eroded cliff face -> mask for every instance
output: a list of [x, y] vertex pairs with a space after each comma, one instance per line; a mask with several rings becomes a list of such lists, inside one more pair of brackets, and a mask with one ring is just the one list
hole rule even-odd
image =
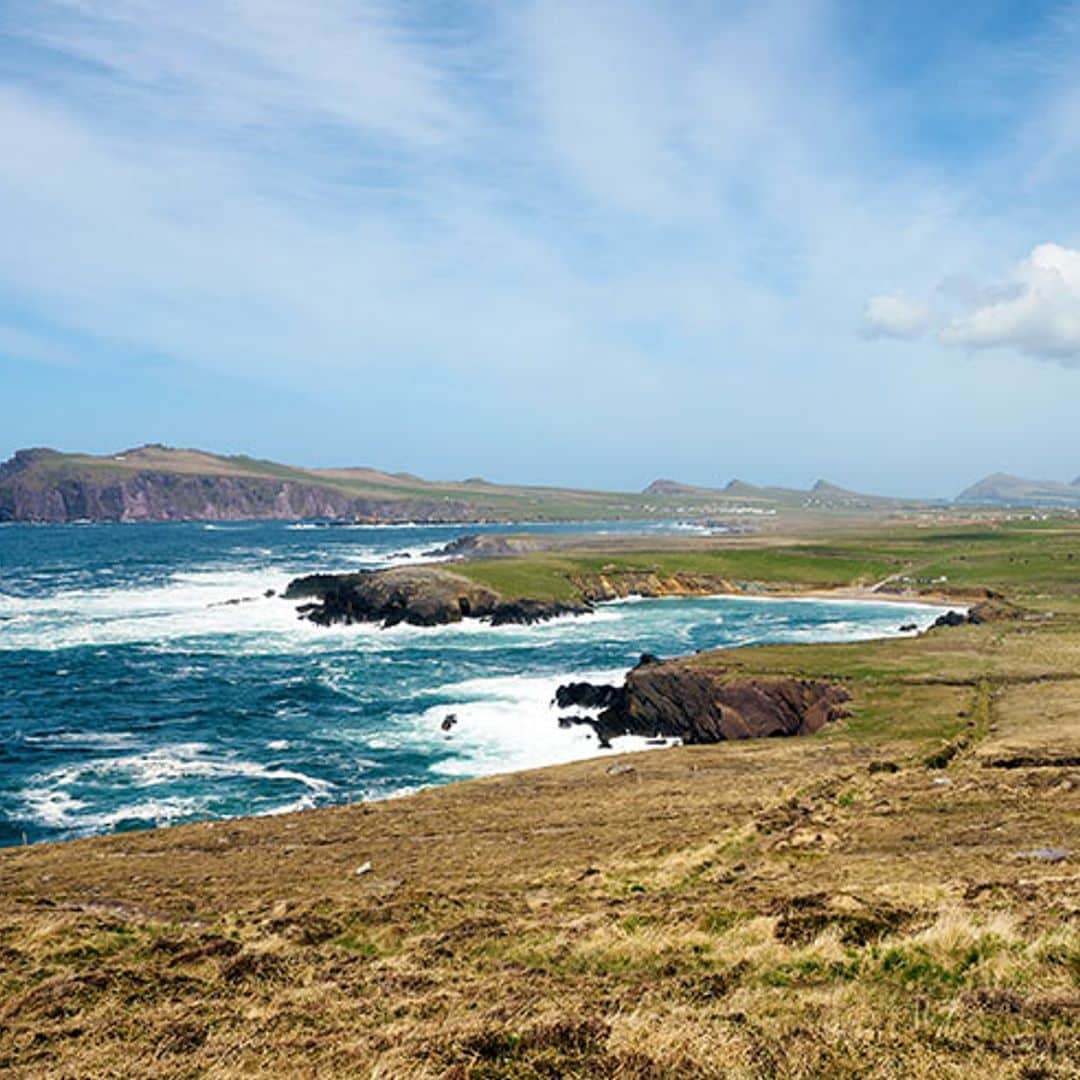
[[748, 583], [734, 581], [714, 575], [685, 572], [664, 575], [648, 571], [619, 570], [609, 573], [602, 572], [574, 577], [574, 584], [589, 603], [599, 603], [634, 596], [648, 597], [687, 596], [699, 596], [742, 592]]
[[722, 670], [697, 665], [687, 660], [660, 661], [647, 657], [628, 673], [624, 687], [593, 687], [583, 683], [559, 689], [556, 702], [564, 708], [574, 705], [589, 708], [602, 699], [607, 706], [596, 718], [574, 718], [592, 725], [603, 742], [628, 733], [648, 737], [680, 738], [686, 744], [712, 743], [727, 740], [812, 734], [845, 714], [844, 705], [849, 696], [843, 685], [784, 677], [730, 678]]
[[379, 500], [354, 497], [334, 489], [279, 479], [144, 471], [108, 476], [79, 475], [76, 471], [44, 479], [32, 468], [46, 451], [22, 451], [0, 467], [0, 521], [60, 523], [81, 520], [121, 522], [314, 518], [371, 521], [462, 521], [475, 519], [475, 508], [466, 502], [402, 499]]

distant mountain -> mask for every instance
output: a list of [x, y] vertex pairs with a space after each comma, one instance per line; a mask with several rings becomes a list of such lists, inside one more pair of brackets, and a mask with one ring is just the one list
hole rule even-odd
[[958, 504], [1054, 506], [1080, 506], [1080, 477], [1071, 484], [1049, 481], [1041, 481], [1022, 478], [1003, 473], [994, 473], [961, 492], [955, 499]]
[[670, 479], [661, 478], [654, 481], [643, 490], [642, 495], [656, 497], [701, 496], [716, 496], [719, 492], [715, 489], [684, 484]]
[[657, 479], [644, 490], [643, 495], [657, 497], [720, 500], [735, 500], [789, 507], [865, 509], [886, 507], [894, 505], [917, 503], [921, 500], [902, 500], [884, 496], [868, 495], [849, 490], [822, 479], [817, 480], [810, 489], [755, 485], [739, 479], [733, 479], [720, 489], [690, 485], [668, 479]]
[[654, 481], [642, 492], [644, 496], [663, 498], [679, 498], [691, 500], [707, 500], [711, 502], [729, 502], [733, 500], [758, 502], [762, 501], [774, 504], [778, 502], [798, 503], [809, 494], [799, 490], [774, 487], [760, 487], [735, 479], [721, 488], [692, 485], [669, 479], [663, 478]]

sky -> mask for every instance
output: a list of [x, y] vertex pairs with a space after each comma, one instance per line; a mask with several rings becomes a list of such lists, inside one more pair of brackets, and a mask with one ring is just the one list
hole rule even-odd
[[660, 475], [705, 485], [744, 480], [805, 486], [817, 478], [886, 494], [949, 496], [990, 471], [1070, 481], [1080, 466], [1080, 2], [759, 0], [748, 2], [577, 0], [0, 0], [0, 458], [25, 445], [107, 453], [152, 441], [313, 465], [367, 465], [429, 476], [637, 489]]

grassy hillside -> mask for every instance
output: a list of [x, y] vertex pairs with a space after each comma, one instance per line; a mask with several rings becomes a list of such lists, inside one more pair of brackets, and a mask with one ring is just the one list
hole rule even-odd
[[[710, 572], [760, 574], [764, 585], [863, 581], [895, 566], [923, 574], [943, 567], [969, 587], [1000, 587], [1041, 609], [1036, 616], [870, 643], [766, 646], [701, 654], [688, 661], [745, 676], [782, 674], [842, 681], [851, 694], [850, 714], [817, 736], [661, 750], [452, 785], [403, 799], [271, 818], [215, 822], [0, 852], [0, 1069], [20, 1077], [339, 1076], [477, 1078], [806, 1078], [1077, 1077], [1080, 1067], [1080, 614], [1076, 604], [1080, 530], [1066, 526], [842, 538], [693, 553], [611, 552], [606, 562], [705, 559]], [[594, 569], [601, 553], [564, 553], [462, 565], [471, 574], [505, 574], [532, 587]]]

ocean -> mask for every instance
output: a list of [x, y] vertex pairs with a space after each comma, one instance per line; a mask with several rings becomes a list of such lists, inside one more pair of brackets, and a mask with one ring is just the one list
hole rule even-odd
[[[897, 634], [905, 622], [925, 626], [938, 612], [928, 607], [858, 602], [727, 597], [619, 601], [588, 616], [563, 618], [533, 627], [492, 627], [476, 622], [437, 628], [318, 627], [297, 618], [294, 603], [265, 595], [300, 574], [418, 563], [439, 546], [468, 532], [508, 532], [508, 526], [322, 527], [306, 523], [260, 523], [0, 526], [0, 844], [10, 845], [228, 816], [277, 813], [322, 805], [390, 797], [448, 781], [606, 754], [586, 727], [560, 728], [551, 702], [558, 684], [572, 679], [619, 680], [644, 651], [667, 657], [705, 648], [774, 641], [844, 640]], [[513, 532], [676, 532], [678, 524], [514, 525]], [[642, 740], [616, 740], [616, 749], [642, 749]], [[452, 712], [458, 722], [446, 733], [441, 722]]]

